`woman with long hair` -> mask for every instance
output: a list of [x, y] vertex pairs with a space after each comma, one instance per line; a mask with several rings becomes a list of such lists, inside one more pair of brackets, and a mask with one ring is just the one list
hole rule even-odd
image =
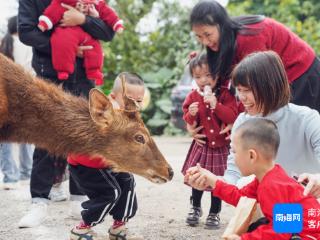
[[226, 81], [230, 79], [230, 74], [234, 67], [247, 55], [254, 52], [271, 50], [277, 53], [280, 57], [284, 65], [292, 93], [291, 102], [300, 105], [308, 106], [320, 112], [320, 62], [316, 55], [314, 50], [304, 41], [282, 24], [273, 19], [262, 16], [246, 16], [231, 18], [224, 7], [214, 0], [205, 0], [196, 4], [192, 10], [190, 17], [190, 21], [191, 27], [198, 40], [207, 49], [208, 61], [211, 72], [213, 75]]
[[[214, 0], [204, 0], [197, 3], [193, 8], [190, 15], [190, 23], [192, 31], [195, 35], [198, 41], [207, 51], [209, 67], [212, 75], [218, 78], [228, 86], [231, 73], [235, 66], [246, 56], [254, 52], [271, 50], [277, 53], [280, 57], [284, 65], [291, 91], [290, 102], [299, 105], [307, 106], [320, 112], [320, 62], [316, 55], [314, 50], [304, 41], [284, 25], [273, 19], [258, 15], [242, 16], [231, 18], [224, 7]], [[197, 127], [188, 124], [187, 129], [197, 143], [201, 145], [205, 144], [205, 136], [200, 133], [202, 126]], [[221, 135], [231, 131], [232, 125], [226, 127], [222, 125]], [[241, 104], [239, 106], [239, 112], [245, 110]]]

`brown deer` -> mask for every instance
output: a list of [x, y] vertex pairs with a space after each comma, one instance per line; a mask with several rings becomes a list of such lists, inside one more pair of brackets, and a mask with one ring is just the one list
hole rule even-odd
[[140, 175], [156, 183], [163, 183], [172, 179], [173, 175], [172, 169], [158, 149], [154, 141], [151, 137], [141, 118], [134, 101], [123, 95], [125, 106], [124, 110], [113, 109], [111, 102], [103, 93], [96, 89], [90, 90], [89, 101], [82, 97], [73, 96], [55, 85], [33, 76], [7, 58], [0, 54], [0, 141], [33, 143], [37, 146], [57, 155], [65, 155], [69, 153], [80, 154], [88, 154], [105, 158], [107, 164], [111, 164], [116, 171], [126, 171]]

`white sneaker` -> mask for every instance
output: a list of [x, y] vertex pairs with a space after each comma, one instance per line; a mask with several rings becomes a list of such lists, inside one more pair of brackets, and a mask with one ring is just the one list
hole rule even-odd
[[53, 186], [51, 189], [48, 197], [51, 201], [55, 202], [66, 201], [68, 197], [63, 188], [63, 186], [64, 185], [60, 184], [56, 186]]
[[18, 182], [6, 182], [5, 184], [4, 182], [2, 186], [4, 190], [15, 190], [19, 188], [20, 187], [20, 183]]
[[35, 227], [41, 224], [45, 219], [47, 215], [47, 204], [42, 202], [37, 202], [39, 203], [32, 203], [30, 211], [24, 216], [21, 219], [18, 224], [18, 227], [21, 228], [30, 228]]
[[82, 220], [82, 217], [81, 212], [83, 209], [81, 205], [82, 202], [80, 201], [70, 201], [69, 204], [69, 216], [73, 218], [74, 219], [78, 220]]

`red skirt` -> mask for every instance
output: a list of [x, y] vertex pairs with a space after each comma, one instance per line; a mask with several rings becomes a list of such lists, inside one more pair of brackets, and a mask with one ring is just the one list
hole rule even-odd
[[223, 176], [227, 166], [227, 158], [229, 154], [229, 145], [215, 148], [208, 147], [207, 145], [201, 146], [194, 141], [193, 141], [191, 145], [184, 164], [182, 170], [183, 175], [185, 175], [187, 170], [191, 167], [196, 166], [198, 162], [202, 168], [203, 167], [218, 176]]

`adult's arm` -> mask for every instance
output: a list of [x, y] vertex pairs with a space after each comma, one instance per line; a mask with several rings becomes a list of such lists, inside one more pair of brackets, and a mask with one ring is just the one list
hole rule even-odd
[[65, 27], [72, 26], [76, 26], [80, 25], [83, 29], [85, 31], [90, 34], [93, 38], [105, 41], [111, 41], [115, 33], [112, 29], [111, 27], [104, 23], [102, 19], [91, 16], [85, 15], [76, 9], [76, 8], [66, 4], [61, 4], [66, 10], [61, 21], [61, 26]]
[[236, 185], [237, 182], [241, 177], [242, 176], [238, 168], [235, 163], [234, 158], [234, 154], [230, 152], [227, 159], [227, 168], [224, 174], [223, 179], [228, 183]]
[[216, 106], [214, 110], [213, 110], [216, 114], [224, 123], [231, 124], [236, 120], [238, 113], [237, 108], [237, 104], [235, 96], [231, 95], [228, 90], [226, 90], [220, 100], [222, 102], [218, 101]]
[[311, 110], [310, 114], [306, 115], [305, 120], [304, 118], [305, 127], [306, 125], [305, 132], [306, 138], [308, 139], [314, 151], [316, 158], [320, 165], [320, 114], [315, 110]]
[[39, 15], [37, 11], [35, 0], [19, 0], [18, 17], [18, 27], [19, 37], [22, 42], [27, 45], [33, 47], [39, 51], [49, 54], [51, 53], [50, 40], [50, 32], [46, 32], [44, 33], [39, 30], [37, 26], [38, 20]]
[[85, 22], [82, 26], [82, 28], [94, 38], [104, 41], [111, 41], [113, 38], [115, 34], [115, 33], [110, 26], [106, 25], [101, 19], [89, 16], [86, 16]]
[[[305, 131], [306, 139], [310, 142], [311, 146], [314, 151], [317, 160], [320, 165], [320, 117], [319, 113], [315, 110], [312, 110], [310, 114], [306, 115], [305, 119], [304, 120], [306, 128]], [[306, 195], [311, 194], [317, 198], [320, 198], [320, 173], [318, 174], [303, 174], [299, 177], [300, 183], [304, 180], [308, 180], [309, 181], [305, 189], [304, 194]]]
[[196, 127], [197, 123], [195, 121], [194, 124], [191, 125], [187, 123], [186, 128], [188, 132], [193, 138], [196, 143], [202, 146], [203, 145], [207, 142], [204, 140], [206, 137], [206, 135], [200, 133], [203, 128], [203, 126]]
[[[232, 184], [236, 184], [237, 182], [241, 177], [242, 176], [238, 168], [235, 163], [234, 158], [234, 154], [231, 152], [230, 152], [227, 159], [227, 168], [225, 172], [223, 177], [226, 182]], [[244, 113], [241, 113], [237, 118], [235, 122], [234, 123], [231, 134], [231, 145], [232, 143], [232, 138], [237, 127], [241, 125], [245, 120], [245, 118]]]

